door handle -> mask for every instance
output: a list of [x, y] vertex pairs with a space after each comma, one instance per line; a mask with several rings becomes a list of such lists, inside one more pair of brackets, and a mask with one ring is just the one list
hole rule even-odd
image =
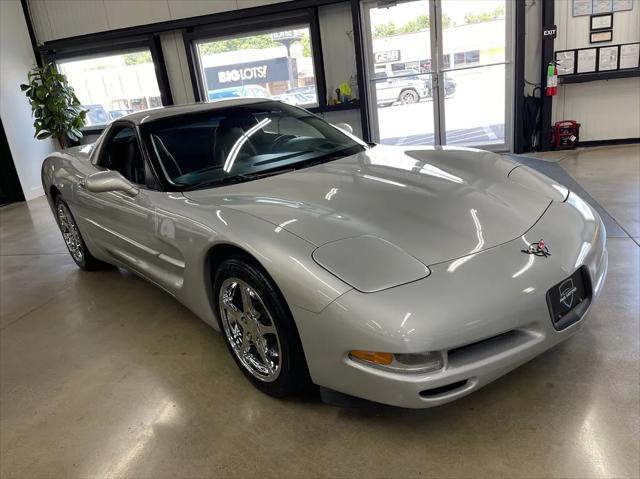
[[86, 180], [85, 178], [78, 180], [78, 188], [84, 190], [86, 190]]

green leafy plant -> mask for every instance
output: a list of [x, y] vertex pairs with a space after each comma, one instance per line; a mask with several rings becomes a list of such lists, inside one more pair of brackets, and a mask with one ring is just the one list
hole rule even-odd
[[28, 74], [28, 83], [19, 86], [29, 100], [34, 118], [35, 138], [42, 140], [51, 137], [56, 138], [63, 149], [67, 146], [67, 139], [77, 141], [81, 139], [83, 135], [81, 129], [86, 123], [86, 111], [82, 107], [71, 86], [69, 86], [65, 75], [58, 72], [51, 62], [41, 68], [36, 66]]

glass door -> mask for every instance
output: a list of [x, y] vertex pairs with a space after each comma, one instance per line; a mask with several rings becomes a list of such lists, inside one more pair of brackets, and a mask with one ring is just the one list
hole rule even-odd
[[513, 43], [507, 40], [511, 34], [511, 8], [514, 2], [502, 0], [438, 0], [442, 27], [439, 45], [439, 76], [441, 91], [442, 117], [441, 124], [443, 145], [462, 145], [504, 150], [510, 148], [511, 100], [511, 51], [507, 48]]
[[431, 40], [430, 15], [430, 0], [415, 0], [406, 2], [372, 2], [364, 4], [364, 19], [367, 38], [366, 70], [369, 99], [369, 109], [376, 141], [386, 144], [401, 145], [432, 145], [438, 143], [435, 137], [437, 130], [433, 99], [434, 89]]
[[511, 62], [510, 37], [512, 33], [512, 3], [505, 0], [373, 0], [362, 3], [366, 53], [366, 67], [370, 116], [375, 140], [384, 144], [407, 145], [466, 145], [498, 150], [510, 149], [511, 142]]

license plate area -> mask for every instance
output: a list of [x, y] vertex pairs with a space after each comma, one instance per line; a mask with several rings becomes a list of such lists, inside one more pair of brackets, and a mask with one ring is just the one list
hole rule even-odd
[[581, 267], [570, 276], [549, 289], [546, 296], [547, 302], [553, 325], [556, 330], [562, 330], [581, 319], [588, 308], [591, 298], [591, 287], [589, 275], [585, 268]]

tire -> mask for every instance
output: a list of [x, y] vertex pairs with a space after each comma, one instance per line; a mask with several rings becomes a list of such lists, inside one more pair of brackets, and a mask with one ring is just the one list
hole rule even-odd
[[288, 307], [278, 288], [258, 264], [247, 257], [238, 256], [227, 259], [220, 265], [215, 273], [213, 285], [216, 311], [225, 342], [234, 360], [242, 372], [257, 389], [271, 396], [279, 398], [310, 391], [311, 383], [302, 347], [296, 327]]
[[405, 90], [400, 93], [399, 100], [402, 104], [413, 104], [418, 102], [419, 101], [419, 97], [418, 93], [414, 90]]
[[65, 201], [59, 195], [55, 201], [55, 213], [56, 219], [66, 245], [72, 258], [80, 269], [88, 271], [100, 269], [107, 265], [105, 263], [96, 259], [89, 251], [83, 239], [71, 212]]

